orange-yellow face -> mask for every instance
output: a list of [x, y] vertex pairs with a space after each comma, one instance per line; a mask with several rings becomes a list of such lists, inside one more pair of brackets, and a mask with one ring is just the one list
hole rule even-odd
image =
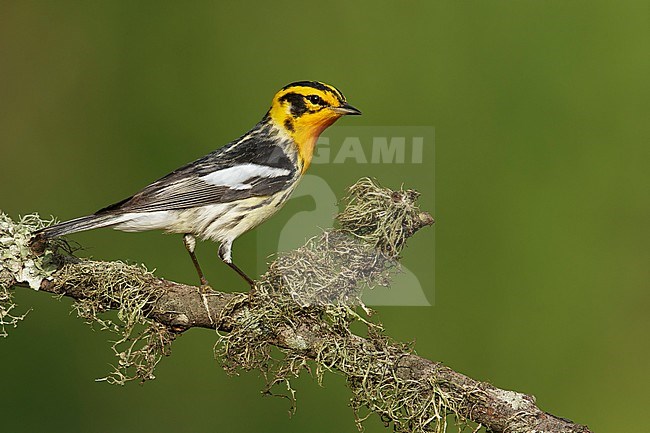
[[302, 165], [303, 172], [308, 168], [312, 158], [315, 144], [320, 134], [338, 119], [345, 115], [361, 115], [360, 111], [347, 103], [341, 92], [334, 87], [320, 82], [312, 81], [302, 81], [290, 84], [281, 89], [274, 97], [269, 113], [270, 120], [292, 137], [298, 148], [298, 152]]

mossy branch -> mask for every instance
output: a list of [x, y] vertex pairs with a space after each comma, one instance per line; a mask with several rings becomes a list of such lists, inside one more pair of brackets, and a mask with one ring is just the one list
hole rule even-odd
[[[154, 378], [153, 370], [163, 356], [169, 355], [174, 336], [194, 327], [215, 329], [221, 334], [214, 351], [228, 371], [259, 369], [265, 374], [269, 393], [275, 384], [285, 384], [293, 401], [290, 380], [308, 369], [320, 382], [326, 370], [343, 373], [352, 392], [351, 402], [360, 430], [363, 420], [374, 413], [399, 432], [445, 431], [450, 415], [463, 426], [469, 420], [494, 432], [589, 432], [588, 428], [544, 412], [536, 406], [534, 397], [501, 389], [465, 376], [441, 364], [416, 355], [411, 345], [401, 344], [389, 338], [379, 324], [373, 322], [361, 300], [361, 289], [388, 284], [392, 273], [399, 269], [398, 259], [406, 240], [422, 228], [433, 223], [431, 216], [417, 207], [417, 192], [409, 190], [392, 191], [363, 178], [350, 188], [346, 209], [337, 217], [341, 227], [324, 232], [297, 250], [279, 255], [249, 293], [199, 292], [196, 287], [158, 278], [141, 266], [77, 259], [64, 241], [47, 244], [30, 243], [33, 231], [51, 223], [31, 214], [16, 222], [0, 212], [0, 335], [6, 336], [8, 328], [17, 326], [25, 314], [17, 314], [12, 297], [12, 287], [22, 286], [73, 298], [75, 311], [87, 321], [117, 333], [120, 337], [113, 345], [118, 361], [114, 372], [104, 379], [121, 385], [134, 378], [143, 381]], [[350, 332], [350, 324], [358, 320], [367, 327], [367, 337], [361, 337]], [[117, 321], [105, 319], [104, 311], [117, 310]], [[280, 349], [283, 357], [271, 356], [271, 348]]]

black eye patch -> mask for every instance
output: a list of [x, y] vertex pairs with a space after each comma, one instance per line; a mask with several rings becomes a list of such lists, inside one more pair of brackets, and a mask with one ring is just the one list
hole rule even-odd
[[290, 111], [293, 117], [296, 118], [301, 116], [308, 110], [305, 101], [302, 96], [296, 93], [289, 93], [284, 95], [280, 98], [280, 102], [288, 102], [290, 105]]
[[311, 103], [315, 105], [322, 105], [322, 106], [326, 105], [322, 98], [321, 98], [317, 95], [309, 95], [304, 97]]

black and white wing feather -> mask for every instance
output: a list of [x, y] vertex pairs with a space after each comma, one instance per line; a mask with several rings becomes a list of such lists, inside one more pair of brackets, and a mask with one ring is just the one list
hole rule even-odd
[[99, 210], [91, 215], [64, 222], [39, 230], [35, 235], [43, 235], [49, 238], [102, 227], [113, 226], [121, 221], [121, 215], [133, 213], [179, 210], [246, 199], [252, 197], [270, 196], [291, 186], [297, 181], [299, 174], [295, 164], [284, 150], [283, 143], [274, 138], [268, 128], [260, 123], [256, 128], [241, 138], [201, 158], [178, 169], [146, 187], [141, 191], [126, 199]]
[[[235, 142], [207, 155], [200, 159], [182, 167], [148, 186], [133, 196], [98, 211], [94, 215], [119, 214], [130, 212], [148, 212], [184, 209], [213, 204], [230, 202], [251, 197], [272, 195], [295, 182], [297, 175], [295, 166], [280, 146], [260, 142], [260, 137], [253, 136]], [[237, 152], [233, 152], [231, 158], [230, 151], [237, 146]]]

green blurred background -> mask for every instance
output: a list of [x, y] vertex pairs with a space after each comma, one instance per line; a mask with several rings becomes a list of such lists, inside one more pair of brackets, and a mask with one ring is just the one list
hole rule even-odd
[[[432, 307], [377, 307], [388, 333], [399, 340], [416, 340], [418, 353], [498, 386], [536, 395], [540, 408], [591, 426], [594, 431], [637, 431], [648, 406], [650, 306], [648, 246], [649, 40], [649, 11], [647, 1], [485, 1], [394, 3], [331, 1], [310, 7], [305, 1], [225, 5], [215, 2], [63, 2], [1, 1], [0, 6], [0, 208], [14, 217], [35, 211], [67, 220], [123, 198], [171, 170], [235, 138], [260, 119], [278, 87], [295, 80], [316, 79], [337, 85], [365, 116], [341, 120], [336, 126], [435, 126], [437, 154], [425, 153], [427, 170], [372, 164], [315, 165], [310, 172], [326, 180], [336, 195], [360, 176], [373, 175], [389, 186], [407, 185], [423, 192], [422, 207], [436, 212], [437, 226], [419, 233], [404, 253], [404, 265], [418, 277]], [[267, 431], [310, 432], [356, 431], [343, 378], [328, 374], [322, 389], [308, 376], [297, 381], [298, 411], [290, 420], [286, 400], [260, 397], [262, 381], [254, 372], [228, 377], [211, 357], [215, 333], [195, 329], [175, 341], [172, 356], [160, 362], [155, 382], [116, 388], [92, 380], [106, 374], [113, 359], [105, 333], [94, 332], [69, 313], [70, 301], [19, 289], [17, 303], [34, 311], [0, 346], [3, 432]], [[168, 278], [194, 283], [195, 274], [178, 237], [101, 230], [72, 236], [87, 249], [81, 253], [94, 258], [139, 260]], [[266, 226], [235, 243], [235, 256], [244, 269], [256, 268], [255, 257], [243, 257], [258, 247], [258, 239], [315, 203], [296, 200]], [[214, 258], [215, 245], [201, 244], [199, 252], [213, 285], [241, 291], [241, 281]], [[366, 423], [368, 432], [389, 431], [374, 417]], [[432, 268], [435, 241], [435, 287]]]

